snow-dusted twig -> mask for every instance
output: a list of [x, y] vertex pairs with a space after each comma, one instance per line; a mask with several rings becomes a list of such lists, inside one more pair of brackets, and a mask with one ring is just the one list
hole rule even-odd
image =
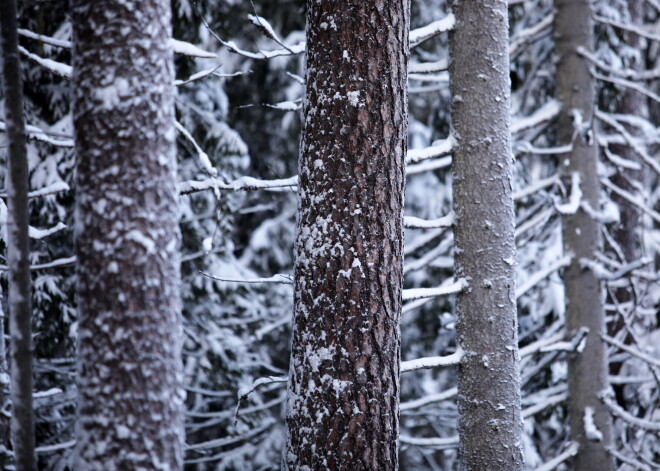
[[544, 348], [555, 343], [563, 341], [565, 335], [563, 331], [561, 331], [549, 337], [540, 339], [526, 346], [519, 349], [519, 354], [521, 358], [528, 356], [540, 351]]
[[403, 290], [403, 300], [408, 301], [422, 298], [426, 298], [444, 296], [451, 294], [456, 294], [462, 292], [468, 285], [466, 278], [460, 278], [455, 282], [448, 285], [444, 284], [438, 287], [432, 288], [416, 288]]
[[51, 235], [67, 228], [66, 224], [62, 223], [63, 222], [58, 222], [56, 226], [46, 229], [42, 229], [36, 228], [32, 226], [29, 226], [28, 229], [29, 238], [36, 240], [42, 239]]
[[534, 471], [551, 471], [558, 467], [561, 464], [577, 454], [579, 447], [578, 443], [574, 442], [571, 442], [567, 449], [563, 452], [535, 469]]
[[554, 208], [545, 208], [529, 219], [519, 225], [516, 226], [515, 230], [515, 234], [516, 240], [523, 234], [527, 231], [536, 226], [545, 223], [555, 212]]
[[297, 186], [298, 178], [297, 176], [290, 177], [285, 179], [263, 180], [245, 176], [228, 183], [224, 182], [218, 178], [211, 178], [200, 181], [192, 181], [180, 182], [178, 185], [178, 192], [183, 195], [215, 189], [241, 191], [293, 187]]
[[[74, 256], [54, 260], [50, 262], [39, 264], [31, 265], [30, 268], [31, 271], [38, 270], [49, 269], [54, 268], [71, 266], [75, 265], [76, 261], [76, 257]], [[0, 265], [0, 272], [4, 271], [8, 271], [8, 266], [4, 265]]]
[[520, 118], [514, 117], [511, 126], [511, 133], [515, 134], [528, 129], [552, 120], [558, 115], [561, 108], [561, 105], [559, 101], [553, 99], [549, 101], [530, 116]]
[[547, 15], [540, 21], [531, 27], [523, 29], [519, 31], [510, 38], [509, 55], [512, 57], [519, 53], [528, 42], [545, 30], [550, 28], [554, 19], [554, 14], [551, 13]]
[[453, 354], [446, 356], [439, 356], [419, 358], [414, 360], [405, 361], [401, 362], [401, 373], [402, 373], [424, 369], [429, 369], [439, 367], [444, 367], [458, 365], [463, 357], [464, 356], [464, 352], [459, 346]]
[[76, 439], [65, 442], [59, 443], [58, 444], [41, 446], [35, 448], [35, 452], [38, 454], [44, 454], [51, 453], [57, 451], [74, 447], [76, 443]]
[[524, 419], [527, 419], [543, 411], [544, 410], [566, 401], [568, 397], [568, 393], [566, 391], [546, 397], [544, 400], [526, 408], [521, 411], [521, 414]]
[[660, 41], [660, 36], [654, 34], [650, 32], [645, 31], [643, 26], [639, 25], [634, 25], [622, 23], [596, 14], [592, 15], [594, 20], [600, 23], [607, 24], [626, 31], [632, 32], [638, 35], [648, 39], [656, 41]]
[[418, 399], [405, 402], [400, 404], [400, 411], [404, 412], [418, 409], [426, 405], [437, 403], [452, 399], [457, 396], [458, 392], [456, 386], [445, 391], [438, 393], [426, 395]]
[[72, 47], [71, 41], [66, 40], [62, 40], [39, 34], [33, 32], [28, 30], [19, 28], [17, 31], [19, 35], [53, 46], [69, 49]]
[[[67, 183], [63, 182], [58, 182], [28, 193], [28, 198], [34, 198], [39, 197], [46, 196], [69, 190], [70, 188]], [[6, 198], [8, 193], [2, 191], [0, 194], [0, 198]]]
[[413, 63], [409, 64], [408, 70], [409, 74], [427, 74], [448, 71], [448, 64], [447, 60], [439, 60], [441, 61], [418, 63]]
[[212, 68], [203, 70], [193, 74], [185, 80], [175, 80], [173, 83], [174, 86], [180, 86], [188, 84], [197, 81], [201, 80], [209, 76], [212, 76], [222, 78], [226, 78], [244, 75], [245, 73], [241, 71], [229, 74], [219, 73], [215, 72], [223, 65], [219, 64]]
[[647, 363], [652, 366], [660, 368], [660, 361], [656, 358], [650, 356], [632, 347], [621, 342], [616, 339], [604, 334], [601, 334], [601, 337], [605, 342], [618, 348]]
[[614, 281], [626, 277], [637, 269], [653, 262], [653, 260], [649, 257], [644, 257], [624, 265], [613, 272], [609, 270], [601, 263], [594, 260], [585, 259], [585, 258], [580, 259], [580, 267], [590, 269], [598, 279], [605, 281]]
[[442, 157], [450, 154], [456, 148], [457, 142], [453, 134], [450, 133], [446, 139], [437, 141], [431, 146], [425, 148], [408, 150], [406, 158], [406, 164], [412, 164], [438, 157]]
[[202, 167], [206, 172], [214, 177], [217, 176], [217, 169], [214, 168], [208, 156], [190, 133], [177, 121], [175, 121], [175, 126], [178, 131], [192, 144], [196, 151], [198, 155], [199, 160]]
[[406, 168], [406, 174], [407, 176], [440, 169], [450, 167], [452, 160], [451, 156], [442, 157], [442, 158], [425, 161], [415, 164], [408, 165]]
[[595, 78], [599, 80], [605, 81], [631, 89], [636, 91], [659, 103], [660, 103], [660, 95], [658, 95], [652, 91], [638, 83], [628, 80], [620, 78], [613, 77], [600, 74], [594, 70], [591, 70], [591, 75]]
[[44, 58], [36, 54], [31, 53], [22, 46], [18, 46], [20, 53], [27, 57], [27, 58], [48, 70], [56, 75], [66, 79], [71, 79], [72, 67], [68, 65], [48, 58]]
[[217, 58], [217, 54], [204, 50], [188, 42], [174, 39], [175, 38], [169, 38], [169, 44], [175, 54], [176, 53], [182, 55], [193, 57], [213, 59]]
[[643, 471], [652, 471], [652, 468], [644, 463], [643, 463], [632, 458], [626, 456], [618, 452], [611, 447], [608, 451], [613, 457], [624, 463], [629, 465], [638, 470]]
[[639, 71], [629, 68], [625, 69], [621, 69], [606, 63], [599, 59], [593, 54], [583, 47], [579, 47], [577, 50], [578, 54], [585, 58], [595, 66], [604, 71], [622, 78], [637, 81], [643, 81], [654, 80], [660, 77], [660, 69]]
[[512, 197], [514, 201], [520, 200], [528, 196], [553, 185], [559, 180], [559, 176], [560, 175], [556, 174], [551, 176], [537, 181], [524, 188], [513, 193]]
[[632, 426], [649, 432], [658, 433], [660, 432], [660, 422], [656, 422], [648, 420], [641, 419], [629, 413], [622, 408], [610, 397], [609, 393], [601, 394], [601, 399], [612, 414], [613, 415], [621, 419], [628, 424]]
[[570, 341], [561, 341], [545, 346], [540, 349], [541, 352], [546, 353], [555, 351], [576, 352], [581, 352], [584, 348], [586, 344], [586, 338], [589, 332], [589, 328], [582, 326]]
[[268, 283], [284, 284], [291, 285], [293, 284], [293, 280], [291, 276], [286, 274], [276, 274], [270, 277], [266, 278], [238, 279], [231, 278], [227, 278], [216, 276], [206, 273], [200, 270], [199, 273], [206, 277], [219, 281], [249, 284]]
[[408, 445], [423, 447], [428, 447], [438, 449], [449, 449], [458, 447], [459, 440], [458, 436], [443, 438], [437, 437], [425, 438], [413, 437], [405, 435], [401, 435], [399, 438], [400, 443]]
[[444, 32], [447, 32], [453, 29], [455, 25], [455, 17], [452, 12], [450, 13], [440, 20], [435, 21], [423, 27], [415, 29], [410, 31], [409, 39], [410, 47], [411, 49], [432, 38]]
[[[251, 430], [246, 434], [234, 437], [224, 437], [190, 445], [186, 445], [185, 449], [187, 453], [191, 451], [203, 450], [225, 446], [249, 439], [262, 433], [274, 425], [276, 421], [273, 419], [269, 419], [261, 426]], [[186, 460], [186, 463], [201, 462], [194, 460]]]
[[570, 152], [573, 148], [573, 143], [555, 147], [544, 147], [544, 148], [533, 146], [529, 141], [517, 142], [514, 148], [514, 152], [519, 153], [533, 154], [540, 155], [551, 155], [562, 154]]
[[564, 255], [563, 257], [551, 263], [542, 269], [532, 275], [516, 289], [516, 297], [519, 298], [535, 286], [541, 281], [559, 269], [569, 265], [572, 259], [572, 255]]
[[[46, 143], [54, 146], [63, 147], [73, 147], [74, 143], [72, 137], [63, 134], [47, 132], [35, 126], [27, 124], [26, 127], [26, 131], [28, 139]], [[6, 124], [0, 120], [0, 132], [6, 132]], [[54, 139], [50, 136], [62, 137], [65, 139]]]
[[641, 199], [637, 197], [615, 185], [606, 177], [602, 177], [601, 182], [603, 185], [619, 195], [631, 203], [636, 206], [642, 211], [646, 213], [653, 219], [660, 224], [660, 213], [659, 213], [648, 207], [644, 203]]
[[448, 228], [452, 226], [454, 222], [454, 214], [455, 213], [451, 212], [443, 217], [431, 220], [427, 220], [419, 218], [412, 216], [404, 216], [404, 227], [410, 229], [421, 229], [444, 228]]

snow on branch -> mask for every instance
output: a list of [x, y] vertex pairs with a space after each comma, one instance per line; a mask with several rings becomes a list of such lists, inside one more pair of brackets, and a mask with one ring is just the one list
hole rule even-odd
[[[206, 450], [210, 448], [217, 448], [240, 442], [254, 437], [262, 433], [272, 427], [277, 422], [273, 419], [268, 419], [260, 426], [251, 430], [246, 434], [233, 437], [225, 437], [191, 445], [186, 445], [185, 450], [187, 452], [201, 450]], [[186, 464], [199, 463], [206, 461], [214, 461], [218, 459], [217, 457], [206, 457], [198, 459], [186, 459]]]
[[551, 263], [542, 269], [532, 275], [516, 289], [516, 298], [520, 298], [522, 296], [544, 279], [548, 277], [549, 275], [562, 268], [569, 265], [572, 259], [572, 255], [564, 255], [563, 257]]
[[649, 257], [644, 257], [622, 266], [614, 272], [607, 269], [602, 263], [584, 258], [580, 259], [580, 267], [590, 269], [598, 279], [605, 281], [614, 281], [626, 277], [635, 270], [653, 262], [653, 259]]
[[409, 64], [408, 71], [411, 74], [427, 74], [448, 71], [448, 64], [447, 60], [441, 60], [436, 62], [414, 63]]
[[238, 72], [228, 74], [220, 73], [215, 72], [223, 65], [219, 64], [212, 68], [206, 69], [193, 74], [184, 80], [174, 80], [173, 85], [176, 86], [180, 86], [188, 84], [197, 81], [201, 80], [209, 76], [213, 76], [223, 78], [233, 77], [243, 75], [246, 73], [240, 71]]
[[511, 126], [511, 133], [515, 134], [543, 123], [547, 122], [553, 119], [558, 115], [561, 108], [561, 103], [557, 100], [553, 99], [549, 101], [530, 116], [520, 118], [514, 117]]
[[52, 46], [69, 49], [72, 47], [71, 41], [65, 40], [61, 40], [57, 39], [47, 36], [35, 33], [26, 29], [19, 28], [17, 31], [20, 36], [26, 37]]
[[403, 289], [403, 300], [408, 301], [423, 298], [437, 297], [452, 294], [456, 294], [462, 292], [468, 285], [466, 278], [460, 278], [455, 282], [450, 284], [444, 283], [437, 287], [433, 288], [423, 288]]
[[183, 195], [215, 189], [240, 191], [281, 188], [291, 188], [297, 186], [298, 177], [294, 176], [284, 179], [262, 180], [251, 177], [245, 176], [237, 179], [229, 183], [226, 183], [216, 177], [207, 179], [202, 181], [192, 181], [180, 182], [178, 185], [179, 194]]
[[643, 471], [652, 471], [651, 467], [647, 465], [632, 458], [630, 458], [618, 452], [611, 448], [608, 451], [612, 456], [623, 463], [630, 465], [635, 469]]
[[35, 240], [39, 240], [58, 232], [67, 228], [66, 224], [62, 223], [63, 222], [58, 222], [56, 226], [46, 229], [41, 229], [30, 226], [28, 228], [28, 237]]
[[[70, 188], [68, 184], [64, 182], [58, 182], [36, 190], [32, 191], [28, 193], [28, 198], [33, 198], [45, 196], [69, 190]], [[0, 194], [0, 198], [5, 198], [8, 196], [6, 192], [2, 191]]]
[[25, 56], [32, 61], [45, 68], [54, 74], [63, 78], [70, 79], [72, 72], [72, 67], [66, 64], [34, 54], [30, 52], [23, 47], [19, 45], [18, 48], [21, 54]]
[[652, 366], [660, 368], [660, 360], [644, 353], [609, 336], [605, 334], [601, 334], [601, 338], [607, 343], [620, 349], [645, 362]]
[[656, 41], [660, 41], [660, 36], [656, 35], [651, 32], [645, 30], [645, 28], [641, 25], [634, 25], [622, 23], [596, 14], [592, 15], [594, 20], [600, 23], [607, 24], [626, 31], [632, 32], [638, 35], [651, 40]]
[[570, 341], [561, 341], [543, 347], [539, 350], [544, 353], [556, 351], [575, 352], [581, 353], [586, 345], [586, 338], [589, 332], [589, 328], [582, 326]]
[[443, 228], [448, 228], [452, 226], [454, 222], [454, 214], [455, 213], [451, 212], [443, 217], [431, 220], [427, 220], [419, 218], [412, 216], [404, 216], [404, 227], [410, 229], [420, 229]]
[[571, 152], [573, 148], [573, 144], [567, 144], [562, 146], [552, 147], [548, 147], [542, 148], [533, 146], [529, 141], [515, 143], [514, 152], [519, 153], [542, 155], [551, 155], [562, 154], [566, 153]]
[[601, 177], [601, 183], [606, 187], [639, 208], [642, 211], [646, 213], [654, 220], [660, 224], [660, 214], [654, 210], [648, 207], [640, 198], [621, 188], [615, 185], [606, 177]]
[[636, 91], [659, 103], [660, 103], [660, 96], [655, 93], [647, 88], [635, 82], [628, 80], [620, 78], [611, 77], [600, 74], [594, 70], [589, 71], [593, 77], [599, 80], [605, 81], [631, 89]]
[[[26, 134], [29, 139], [42, 142], [60, 147], [73, 147], [74, 145], [73, 139], [70, 136], [58, 133], [49, 133], [35, 126], [27, 124], [26, 127]], [[6, 124], [0, 120], [0, 132], [6, 132]], [[61, 137], [64, 139], [54, 139], [49, 136]]]
[[426, 405], [436, 403], [442, 402], [453, 398], [458, 395], [458, 391], [456, 387], [454, 387], [449, 389], [442, 392], [428, 395], [422, 397], [418, 399], [405, 402], [400, 404], [400, 411], [403, 412], [418, 409]]
[[558, 467], [561, 464], [577, 454], [579, 449], [579, 444], [575, 442], [571, 442], [567, 449], [563, 452], [535, 469], [534, 471], [551, 471]]
[[571, 215], [576, 213], [580, 207], [582, 200], [583, 194], [580, 185], [580, 175], [577, 171], [571, 174], [571, 192], [569, 202], [564, 204], [560, 204], [555, 201], [555, 208], [560, 214], [565, 215]]
[[447, 156], [456, 148], [457, 142], [453, 134], [450, 133], [446, 139], [437, 141], [431, 146], [425, 148], [409, 150], [406, 157], [406, 164], [413, 164], [424, 160], [428, 160], [433, 158]]
[[546, 398], [539, 402], [522, 410], [521, 414], [524, 419], [527, 419], [543, 411], [544, 410], [566, 401], [568, 397], [568, 393], [565, 391], [560, 393], [548, 396]]
[[425, 161], [416, 164], [408, 165], [406, 168], [406, 175], [412, 175], [440, 169], [445, 168], [451, 166], [452, 156], [442, 157], [442, 158]]
[[[54, 268], [62, 267], [71, 266], [75, 265], [77, 257], [73, 256], [54, 260], [50, 262], [39, 264], [31, 265], [29, 270], [40, 270]], [[0, 265], [0, 272], [9, 270], [8, 266], [4, 265]]]
[[614, 75], [635, 81], [643, 81], [654, 80], [660, 77], [660, 69], [639, 71], [629, 68], [621, 69], [608, 64], [602, 61], [592, 54], [586, 49], [582, 47], [578, 47], [577, 50], [578, 54], [585, 58], [594, 65], [600, 69]]
[[217, 176], [217, 169], [214, 168], [208, 156], [199, 145], [194, 138], [179, 122], [175, 120], [175, 126], [178, 131], [192, 144], [196, 151], [201, 165], [205, 172], [209, 174], [214, 177]]
[[520, 200], [541, 190], [553, 185], [559, 181], [559, 174], [556, 174], [549, 177], [539, 180], [524, 188], [513, 193], [512, 197], [514, 201]]
[[75, 439], [69, 441], [51, 445], [40, 446], [35, 448], [35, 452], [38, 454], [45, 454], [54, 452], [74, 447], [76, 443]]
[[188, 42], [183, 41], [170, 38], [169, 40], [169, 44], [172, 49], [174, 53], [191, 57], [205, 58], [209, 59], [213, 59], [217, 58], [217, 54], [204, 50]]
[[452, 13], [448, 13], [443, 19], [435, 21], [423, 27], [415, 29], [410, 31], [409, 39], [410, 47], [411, 49], [432, 38], [444, 32], [447, 32], [453, 29], [455, 25], [455, 17]]
[[453, 354], [446, 356], [441, 356], [427, 357], [401, 362], [401, 373], [405, 373], [422, 369], [429, 369], [439, 367], [444, 367], [458, 365], [463, 357], [464, 356], [464, 352], [459, 346]]
[[513, 57], [523, 50], [524, 46], [545, 30], [550, 28], [554, 19], [554, 14], [548, 14], [540, 21], [531, 27], [523, 29], [519, 31], [510, 38], [509, 55]]
[[239, 279], [227, 278], [216, 276], [206, 273], [200, 270], [199, 273], [206, 277], [219, 281], [228, 282], [243, 283], [247, 284], [264, 283], [271, 283], [293, 285], [293, 280], [291, 276], [286, 274], [276, 274], [270, 277], [266, 278]]
[[457, 448], [459, 443], [459, 437], [457, 436], [442, 438], [437, 437], [427, 438], [418, 438], [405, 435], [401, 435], [399, 438], [400, 443], [408, 445], [423, 447], [427, 447], [439, 449], [446, 449]]
[[654, 421], [641, 419], [629, 413], [622, 408], [610, 397], [609, 393], [601, 394], [601, 399], [609, 410], [612, 415], [621, 419], [628, 424], [632, 426], [649, 432], [658, 433], [660, 432], [660, 422], [656, 422]]

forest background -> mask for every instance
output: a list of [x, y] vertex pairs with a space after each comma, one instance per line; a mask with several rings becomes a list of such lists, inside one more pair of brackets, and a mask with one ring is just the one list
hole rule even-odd
[[[190, 469], [277, 469], [284, 437], [282, 417], [289, 361], [296, 192], [291, 177], [297, 174], [301, 99], [304, 88], [304, 1], [173, 1], [177, 102], [184, 320], [184, 362], [187, 394], [186, 461]], [[594, 130], [600, 157], [598, 171], [602, 186], [600, 208], [592, 208], [602, 230], [605, 249], [591, 268], [603, 282], [610, 337], [609, 352], [617, 463], [621, 469], [657, 469], [660, 453], [658, 441], [658, 365], [660, 286], [660, 190], [658, 186], [660, 7], [656, 1], [593, 1], [595, 50], [584, 55], [590, 63], [597, 90], [596, 121], [583, 125]], [[516, 203], [517, 283], [526, 465], [532, 470], [559, 456], [569, 459], [571, 448], [567, 422], [566, 357], [578, 348], [564, 344], [564, 288], [561, 269], [569, 263], [562, 250], [561, 217], [575, 201], [578, 187], [568, 187], [558, 176], [560, 149], [556, 135], [557, 103], [551, 2], [543, 0], [509, 1], [513, 147], [515, 156], [514, 197]], [[69, 75], [71, 28], [67, 1], [23, 2], [19, 14], [29, 145], [32, 243], [37, 449], [41, 470], [70, 468], [75, 426], [75, 371], [76, 317], [72, 235], [75, 188]], [[405, 289], [451, 286], [453, 279], [453, 236], [447, 216], [452, 212], [450, 111], [446, 3], [441, 0], [416, 0], [412, 2], [409, 145], [406, 194]], [[456, 372], [452, 367], [414, 370], [403, 374], [401, 393], [401, 469], [452, 469], [456, 461]], [[402, 315], [402, 361], [451, 354], [455, 349], [455, 297], [441, 289], [434, 295], [416, 299], [410, 291]], [[625, 218], [632, 218], [634, 235], [626, 245], [619, 231], [631, 232]], [[0, 202], [0, 219], [7, 216], [4, 204]]]

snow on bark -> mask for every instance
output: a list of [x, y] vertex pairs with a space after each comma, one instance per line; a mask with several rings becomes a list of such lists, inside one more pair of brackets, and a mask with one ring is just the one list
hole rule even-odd
[[117, 469], [174, 470], [182, 469], [183, 421], [182, 411], [184, 392], [182, 387], [178, 208], [177, 203], [172, 50], [170, 46], [170, 4], [166, 1], [77, 1], [72, 2], [73, 44], [73, 85], [77, 191], [74, 236], [76, 240], [79, 324], [78, 390], [79, 396], [75, 469]]
[[[8, 142], [7, 169], [5, 182], [8, 197], [7, 206], [6, 235], [9, 295], [8, 299], [11, 373], [10, 389], [11, 411], [11, 433], [13, 444], [15, 468], [22, 471], [36, 470], [35, 449], [35, 426], [32, 396], [33, 382], [33, 365], [31, 325], [32, 318], [31, 303], [30, 254], [29, 250], [28, 165], [25, 125], [23, 111], [23, 92], [18, 46], [16, 1], [6, 0], [0, 6], [0, 54], [2, 58], [2, 77], [4, 96], [4, 114]], [[4, 335], [4, 331], [0, 329], [0, 335]]]
[[[522, 471], [524, 467], [516, 309], [514, 215], [511, 180], [513, 162], [510, 127], [510, 91], [508, 49], [508, 14], [506, 1], [490, 0], [479, 2], [455, 0], [452, 5], [457, 24], [450, 34], [450, 62], [453, 134], [458, 144], [453, 153], [453, 180], [455, 252], [455, 277], [467, 279], [470, 285], [457, 296], [457, 343], [465, 352], [458, 369], [459, 457], [461, 470]], [[551, 110], [542, 115], [535, 123], [549, 118]]]
[[303, 107], [305, 115], [299, 172], [299, 212], [297, 226], [294, 303], [295, 314], [286, 419], [287, 429], [286, 448], [283, 455], [283, 469], [374, 470], [394, 470], [398, 467], [399, 326], [402, 298], [403, 230], [402, 220], [407, 130], [407, 82], [409, 2], [343, 0], [332, 2], [308, 2], [306, 98]]
[[[579, 354], [569, 355], [568, 362], [570, 423], [572, 438], [580, 447], [573, 464], [576, 471], [599, 469], [605, 471], [613, 469], [613, 462], [607, 450], [611, 445], [611, 417], [597, 394], [607, 388], [607, 365], [605, 345], [600, 337], [604, 332], [603, 294], [598, 280], [593, 271], [582, 269], [582, 259], [594, 260], [601, 247], [599, 223], [581, 207], [574, 213], [563, 214], [563, 237], [564, 251], [575, 256], [564, 272], [566, 308], [567, 336], [573, 337], [582, 326], [589, 329], [584, 350]], [[573, 143], [573, 150], [561, 157], [563, 177], [566, 187], [575, 181], [573, 175], [579, 174], [581, 199], [592, 208], [599, 208], [599, 186], [597, 170], [597, 149], [588, 135], [591, 131], [588, 125], [593, 119], [594, 95], [588, 62], [578, 54], [578, 47], [591, 50], [592, 34], [591, 9], [589, 0], [555, 0], [555, 35], [558, 60], [556, 68], [557, 92], [561, 107], [558, 119], [558, 146]], [[588, 407], [593, 411], [593, 423], [603, 436], [601, 441], [590, 440], [583, 418]]]

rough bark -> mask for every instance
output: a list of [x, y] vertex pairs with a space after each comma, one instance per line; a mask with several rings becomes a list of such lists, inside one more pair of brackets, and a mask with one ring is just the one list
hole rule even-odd
[[32, 393], [33, 388], [31, 322], [31, 294], [28, 227], [29, 222], [28, 199], [28, 169], [21, 72], [18, 49], [16, 1], [6, 0], [0, 6], [0, 20], [3, 66], [3, 79], [5, 102], [5, 119], [9, 150], [7, 161], [6, 187], [8, 195], [7, 232], [7, 255], [9, 270], [9, 324], [11, 341], [10, 345], [12, 418], [11, 426], [16, 470], [36, 470], [35, 449], [35, 432]]
[[[572, 337], [583, 325], [589, 329], [584, 350], [569, 357], [569, 407], [572, 438], [580, 447], [573, 466], [576, 471], [612, 469], [613, 464], [607, 451], [611, 443], [611, 416], [598, 396], [608, 388], [606, 350], [600, 336], [605, 330], [602, 289], [593, 271], [581, 267], [581, 259], [592, 260], [601, 248], [600, 226], [582, 207], [574, 214], [567, 214], [563, 219], [563, 243], [565, 252], [575, 256], [564, 273], [566, 304], [567, 336]], [[561, 157], [561, 167], [565, 184], [569, 189], [572, 175], [578, 173], [584, 202], [595, 209], [599, 209], [599, 182], [597, 172], [597, 149], [589, 124], [593, 118], [594, 100], [593, 86], [586, 61], [577, 54], [577, 47], [592, 50], [592, 33], [590, 0], [555, 0], [555, 17], [556, 51], [558, 58], [556, 74], [557, 94], [563, 106], [558, 119], [558, 145], [573, 143], [573, 150]], [[591, 439], [585, 431], [585, 415], [589, 411], [593, 411], [594, 423], [602, 435], [600, 440]], [[574, 123], [583, 123], [577, 131]]]
[[77, 260], [79, 332], [78, 374], [79, 410], [75, 470], [181, 469], [183, 436], [182, 411], [183, 400], [181, 354], [179, 239], [176, 181], [173, 73], [172, 54], [167, 42], [170, 35], [170, 3], [164, 0], [72, 1], [73, 39], [73, 78], [76, 173], [75, 239]]
[[282, 469], [393, 470], [398, 466], [398, 419], [400, 344], [399, 324], [402, 296], [404, 161], [407, 145], [407, 83], [409, 0], [391, 2], [383, 1], [342, 0], [331, 2], [308, 1], [307, 13], [307, 81], [299, 176], [299, 212], [297, 226], [294, 305], [295, 314], [286, 422], [287, 436]]
[[510, 138], [510, 90], [508, 48], [508, 14], [506, 1], [496, 0], [477, 1], [456, 0], [451, 3], [457, 22], [450, 34], [452, 113], [452, 127], [459, 146], [453, 153], [453, 194], [455, 218], [455, 274], [468, 280], [469, 286], [457, 299], [457, 341], [466, 353], [458, 370], [459, 456], [461, 470], [511, 471], [524, 469], [521, 435], [520, 386], [515, 287], [515, 265], [514, 214], [511, 179], [513, 161]]

